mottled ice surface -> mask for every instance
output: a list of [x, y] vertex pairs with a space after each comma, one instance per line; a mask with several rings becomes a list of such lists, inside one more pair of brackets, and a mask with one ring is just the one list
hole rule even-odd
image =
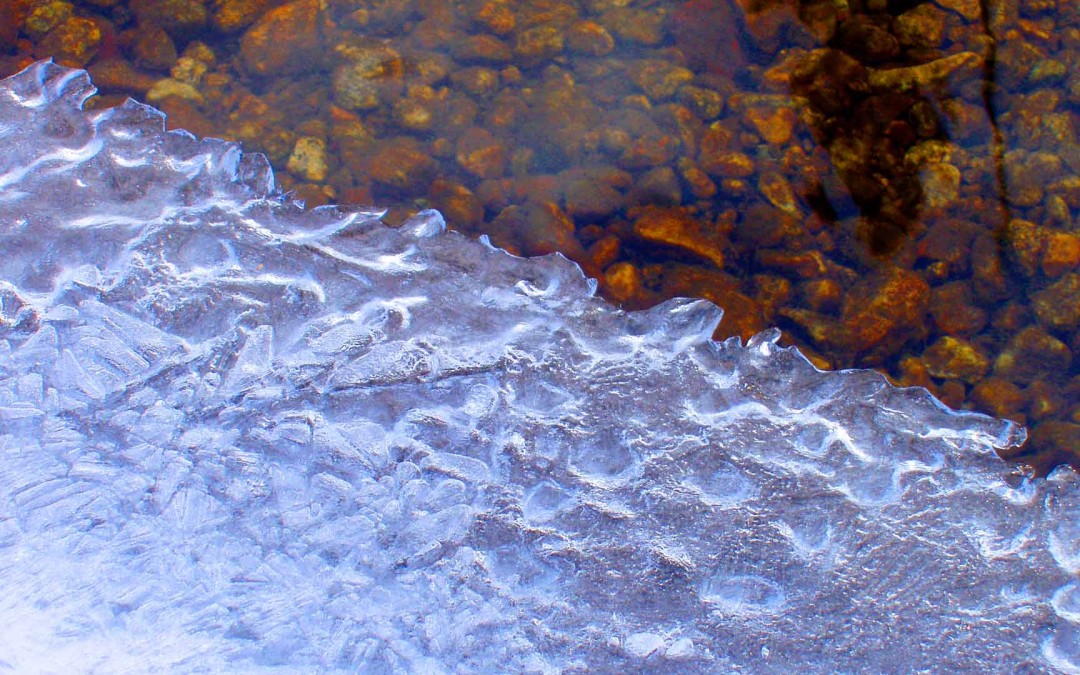
[[873, 372], [820, 372], [765, 334], [746, 346], [709, 340], [720, 311], [705, 302], [670, 302], [642, 314], [625, 314], [598, 300], [576, 267], [559, 256], [524, 261], [450, 233], [432, 211], [393, 231], [367, 213], [302, 209], [274, 194], [265, 160], [219, 141], [163, 132], [161, 114], [138, 104], [87, 114], [80, 105], [92, 90], [84, 73], [42, 63], [0, 85], [0, 669], [21, 672], [747, 672], [1080, 671], [1080, 491], [1073, 473], [1061, 470], [1045, 481], [1013, 477], [991, 449], [1020, 442], [1023, 431], [987, 417], [949, 412], [921, 390], [895, 389]]

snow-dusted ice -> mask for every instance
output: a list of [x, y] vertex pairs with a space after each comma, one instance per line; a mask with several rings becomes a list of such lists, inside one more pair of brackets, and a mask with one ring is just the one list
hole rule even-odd
[[445, 231], [438, 213], [424, 212], [396, 231], [370, 213], [301, 208], [277, 195], [266, 162], [223, 142], [164, 132], [161, 113], [134, 103], [101, 113], [80, 110], [91, 89], [86, 74], [41, 62], [0, 86], [0, 672], [621, 672], [1080, 672], [1080, 488], [1071, 470], [1038, 481], [1011, 475], [992, 449], [1020, 443], [1024, 431], [1004, 421], [948, 411], [921, 390], [893, 388], [871, 371], [821, 372], [766, 333], [745, 346], [709, 340], [720, 311], [705, 302], [674, 301], [634, 315], [602, 303], [576, 267], [558, 256], [525, 261]]

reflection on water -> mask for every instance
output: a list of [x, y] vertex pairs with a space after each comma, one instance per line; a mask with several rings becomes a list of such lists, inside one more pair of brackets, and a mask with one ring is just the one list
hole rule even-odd
[[488, 235], [499, 245], [524, 255], [561, 251], [601, 281], [602, 293], [627, 307], [644, 307], [675, 295], [707, 297], [727, 310], [718, 334], [746, 336], [773, 324], [823, 367], [878, 367], [900, 383], [926, 386], [950, 405], [974, 408], [1027, 423], [1033, 431], [1025, 460], [1043, 471], [1060, 462], [1080, 460], [1080, 150], [1075, 139], [1080, 90], [1080, 20], [1074, 4], [1052, 0], [849, 0], [685, 0], [679, 3], [650, 0], [244, 0], [92, 1], [16, 0], [0, 3], [0, 65], [7, 75], [39, 56], [89, 68], [102, 91], [98, 106], [130, 94], [168, 111], [172, 127], [234, 139], [269, 155], [283, 184], [313, 204], [335, 202], [392, 205], [389, 221], [428, 205], [441, 208], [454, 228]]

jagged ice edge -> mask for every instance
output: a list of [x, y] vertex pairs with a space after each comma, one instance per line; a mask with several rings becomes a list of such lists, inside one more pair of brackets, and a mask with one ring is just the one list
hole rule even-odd
[[162, 113], [133, 102], [103, 112], [81, 110], [93, 90], [85, 73], [42, 62], [0, 84], [0, 238], [7, 256], [0, 263], [0, 613], [10, 628], [0, 667], [200, 670], [562, 671], [863, 670], [971, 667], [1077, 671], [1080, 549], [1075, 473], [1061, 469], [1045, 481], [1009, 476], [992, 449], [1022, 443], [1024, 431], [1011, 423], [946, 409], [923, 390], [891, 388], [876, 372], [820, 372], [769, 332], [743, 344], [709, 339], [721, 312], [704, 301], [672, 301], [642, 313], [624, 314], [594, 297], [595, 286], [561, 255], [525, 261], [444, 231], [441, 215], [425, 211], [397, 231], [380, 225], [377, 212], [303, 208], [276, 192], [267, 161], [223, 141], [164, 131]]

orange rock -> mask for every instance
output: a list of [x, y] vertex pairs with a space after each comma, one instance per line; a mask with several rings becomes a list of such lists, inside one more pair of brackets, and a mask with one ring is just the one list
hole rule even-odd
[[621, 249], [621, 243], [619, 238], [613, 235], [608, 235], [603, 237], [590, 246], [587, 252], [593, 263], [598, 269], [604, 269], [611, 265], [617, 258]]
[[690, 189], [692, 195], [698, 199], [709, 199], [716, 195], [717, 189], [716, 185], [709, 176], [688, 157], [683, 157], [678, 160], [678, 167], [680, 176]]
[[217, 125], [207, 118], [193, 102], [176, 96], [170, 96], [154, 104], [166, 114], [167, 127], [171, 130], [182, 129], [202, 138], [216, 135]]
[[383, 184], [415, 193], [421, 191], [436, 171], [436, 166], [420, 142], [410, 137], [398, 137], [379, 141], [374, 152], [377, 161], [369, 162], [368, 172], [372, 179]]
[[240, 51], [244, 64], [250, 72], [262, 76], [300, 73], [320, 67], [325, 50], [320, 28], [320, 0], [295, 0], [269, 11], [245, 32], [241, 40]]
[[747, 110], [746, 117], [750, 124], [767, 143], [774, 146], [781, 146], [787, 144], [791, 140], [795, 124], [797, 120], [797, 114], [792, 108], [784, 106], [775, 108], [752, 107]]
[[1031, 419], [1039, 420], [1058, 415], [1066, 407], [1066, 402], [1060, 387], [1038, 379], [1026, 388], [1025, 393], [1027, 400], [1027, 410]]
[[808, 251], [796, 253], [791, 253], [781, 250], [765, 249], [758, 252], [757, 258], [761, 265], [766, 267], [790, 272], [799, 277], [810, 279], [824, 276], [828, 271], [824, 257], [819, 251]]
[[1055, 380], [1067, 374], [1072, 362], [1071, 353], [1068, 346], [1036, 326], [1031, 326], [1014, 335], [1008, 346], [999, 353], [994, 364], [993, 374], [1023, 385], [1040, 379]]
[[266, 10], [271, 4], [273, 0], [220, 0], [214, 3], [214, 9], [210, 19], [211, 23], [216, 30], [223, 33], [234, 33], [247, 27], [256, 21]]
[[97, 52], [102, 40], [102, 32], [95, 20], [73, 16], [47, 34], [38, 45], [36, 52], [53, 57], [61, 65], [78, 68], [84, 68]]
[[732, 151], [725, 151], [714, 154], [706, 153], [704, 147], [699, 156], [699, 164], [704, 171], [713, 176], [724, 178], [743, 178], [753, 175], [755, 168], [752, 159], [743, 153]]
[[605, 272], [603, 278], [603, 291], [605, 296], [618, 304], [623, 304], [641, 296], [642, 292], [642, 282], [640, 272], [630, 262], [620, 262], [609, 267]]
[[724, 263], [723, 245], [724, 241], [716, 236], [714, 229], [689, 216], [682, 209], [651, 206], [646, 206], [635, 214], [634, 227], [634, 235], [649, 242], [672, 246], [710, 261], [718, 268], [722, 268]]
[[927, 331], [924, 319], [929, 301], [930, 287], [917, 273], [898, 268], [877, 273], [859, 284], [847, 294], [842, 315], [843, 330], [841, 334], [832, 336], [830, 341], [850, 353], [891, 353], [908, 340], [921, 338]]
[[660, 166], [670, 163], [675, 157], [680, 147], [680, 142], [675, 136], [665, 135], [658, 136], [644, 136], [632, 139], [623, 152], [620, 159], [623, 165], [629, 168], [640, 168]]
[[491, 35], [484, 34], [480, 35], [469, 36], [452, 43], [453, 54], [455, 59], [460, 62], [465, 63], [476, 61], [480, 61], [492, 64], [505, 64], [511, 61], [513, 54], [512, 49], [503, 40]]
[[89, 67], [89, 72], [94, 83], [103, 89], [123, 92], [143, 96], [156, 82], [157, 78], [137, 70], [126, 61], [118, 59], [104, 61], [99, 60]]
[[843, 287], [836, 280], [825, 278], [811, 279], [800, 284], [800, 294], [806, 306], [817, 312], [835, 312], [840, 308], [843, 297]]
[[497, 35], [505, 35], [513, 31], [516, 26], [516, 19], [512, 10], [506, 0], [491, 0], [483, 5], [475, 16], [476, 20], [483, 24], [493, 33]]
[[974, 304], [970, 287], [965, 282], [954, 282], [932, 289], [929, 309], [930, 315], [939, 331], [947, 335], [958, 336], [967, 336], [979, 332], [986, 326], [987, 320], [986, 311]]
[[456, 146], [456, 160], [459, 166], [478, 178], [484, 179], [498, 177], [505, 172], [507, 157], [505, 146], [488, 131], [478, 127], [474, 127], [467, 130], [459, 139]]
[[922, 360], [915, 357], [907, 357], [902, 360], [899, 365], [900, 376], [899, 383], [902, 386], [920, 386], [932, 391], [936, 390], [936, 386], [930, 376], [925, 363]]
[[429, 193], [433, 202], [446, 218], [448, 226], [455, 229], [474, 231], [484, 218], [484, 208], [479, 198], [465, 186], [458, 183], [445, 180], [438, 179], [433, 182]]
[[786, 177], [776, 171], [769, 171], [762, 174], [758, 182], [758, 189], [772, 205], [784, 212], [794, 215], [800, 215], [801, 210], [791, 185]]
[[972, 390], [970, 397], [973, 403], [983, 410], [998, 417], [1017, 419], [1018, 415], [1022, 417], [1020, 412], [1025, 402], [1025, 396], [1020, 388], [1008, 380], [998, 377], [988, 377], [979, 382]]
[[592, 21], [578, 21], [570, 27], [567, 41], [567, 45], [571, 51], [580, 54], [597, 57], [609, 54], [614, 48], [614, 40], [610, 33], [601, 25]]
[[1068, 273], [1046, 288], [1031, 295], [1032, 304], [1036, 315], [1043, 324], [1059, 330], [1076, 331], [1080, 326], [1080, 273]]
[[945, 379], [962, 380], [972, 383], [976, 383], [985, 376], [989, 368], [989, 360], [979, 347], [965, 340], [945, 335], [924, 351], [922, 357], [928, 371], [934, 377]]
[[1048, 237], [1045, 251], [1042, 260], [1042, 268], [1047, 277], [1056, 278], [1067, 272], [1080, 266], [1080, 236], [1075, 233], [1055, 232]]
[[[572, 169], [561, 173], [559, 177], [564, 185], [564, 199], [567, 211], [576, 219], [582, 222], [594, 222], [608, 218], [625, 205], [625, 198], [616, 186], [625, 186], [632, 178], [628, 173], [615, 170], [611, 172], [583, 169]], [[623, 182], [623, 175], [628, 181]]]
[[539, 25], [518, 33], [515, 43], [514, 52], [522, 61], [523, 65], [530, 67], [539, 65], [559, 55], [564, 50], [564, 38], [561, 30], [554, 25]]

